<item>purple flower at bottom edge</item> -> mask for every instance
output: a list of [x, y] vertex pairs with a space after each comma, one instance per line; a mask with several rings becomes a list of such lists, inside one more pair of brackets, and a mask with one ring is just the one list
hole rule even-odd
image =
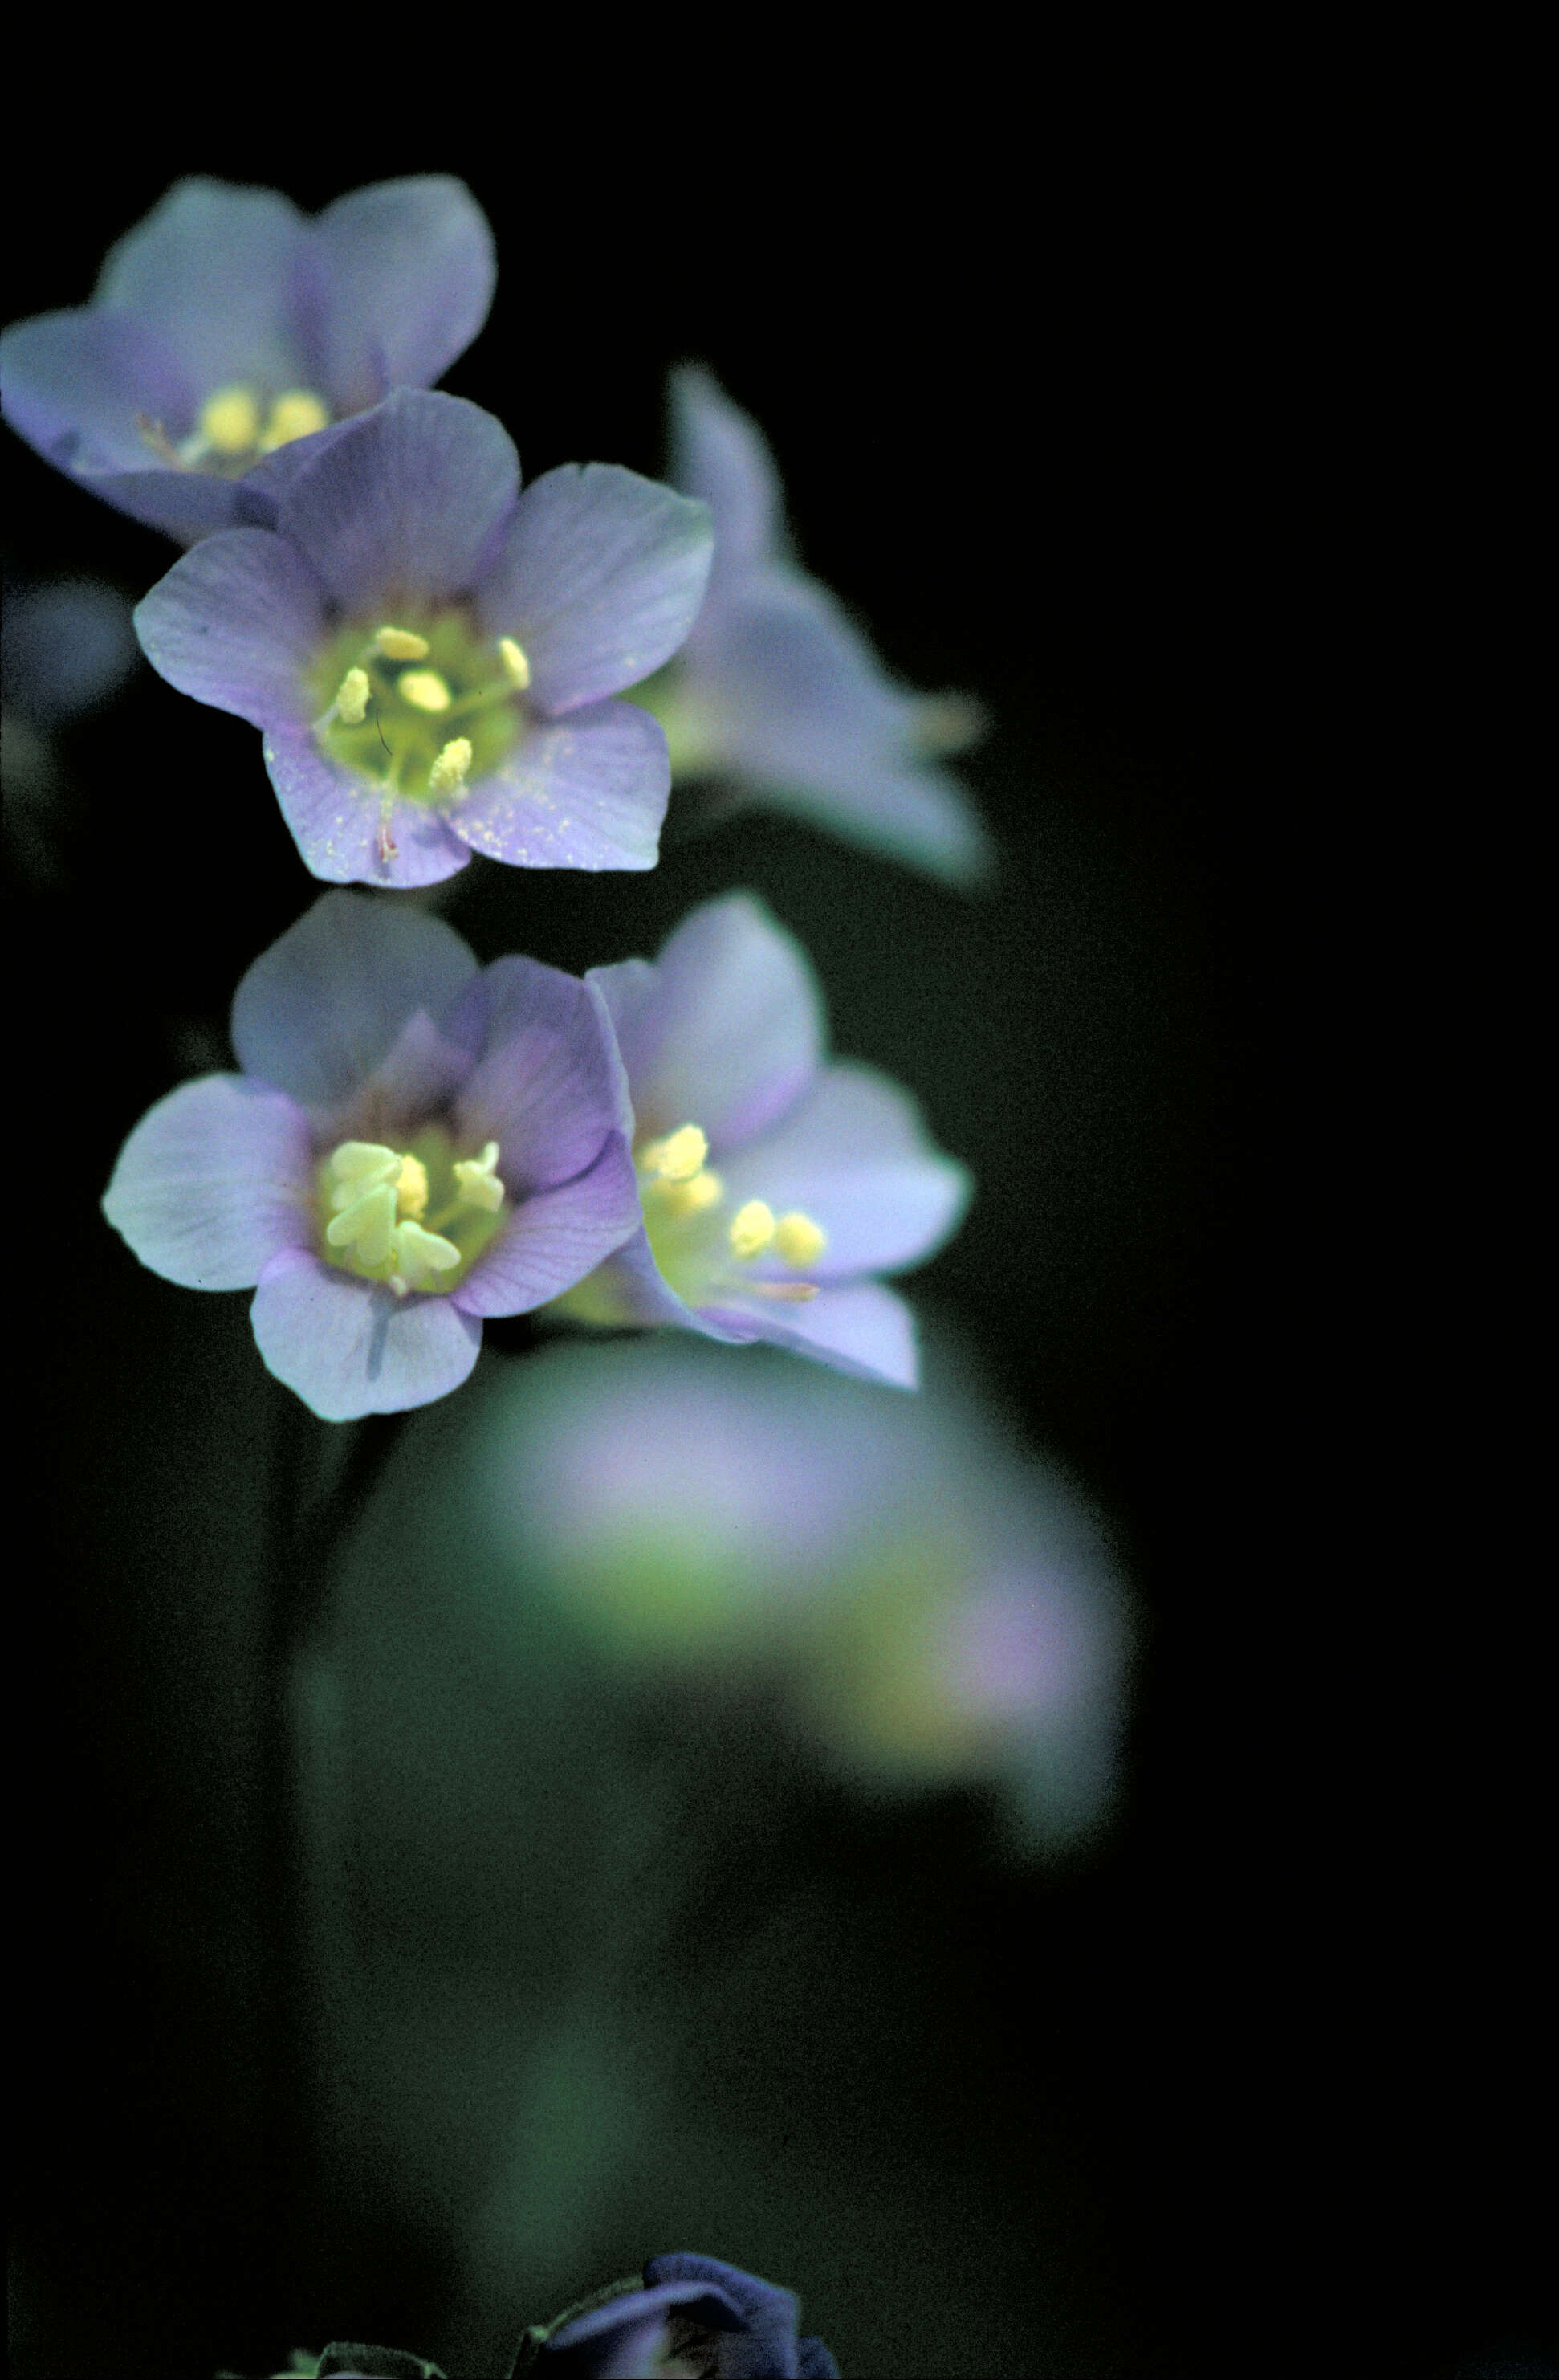
[[820, 2338], [798, 2338], [799, 2302], [793, 2293], [711, 2257], [679, 2252], [651, 2258], [644, 2267], [643, 2286], [629, 2280], [527, 2333], [514, 2368], [517, 2374], [533, 2369], [581, 2380], [839, 2380], [837, 2362]]
[[528, 1312], [576, 1281], [631, 1232], [640, 1216], [617, 1060], [598, 992], [577, 979], [520, 956], [481, 968], [460, 937], [438, 918], [347, 892], [328, 893], [252, 965], [235, 994], [231, 1033], [242, 1073], [209, 1075], [178, 1087], [140, 1119], [119, 1155], [103, 1209], [143, 1264], [185, 1287], [256, 1290], [251, 1319], [263, 1362], [325, 1420], [418, 1406], [457, 1388], [475, 1365], [483, 1318]]
[[0, 403], [11, 426], [42, 455], [111, 504], [187, 542], [257, 515], [310, 443], [400, 385], [425, 386], [439, 379], [484, 325], [496, 271], [490, 227], [464, 183], [432, 174], [370, 186], [344, 196], [311, 220], [281, 193], [199, 177], [184, 178], [108, 254], [91, 304], [12, 323], [0, 337]]
[[905, 1305], [874, 1275], [900, 1270], [931, 1255], [958, 1225], [972, 1188], [966, 1169], [934, 1148], [912, 1098], [876, 1069], [825, 1060], [823, 1002], [806, 955], [754, 896], [736, 893], [695, 909], [665, 944], [655, 965], [638, 959], [589, 972], [611, 1016], [632, 1099], [642, 1228], [553, 1309], [563, 1318], [605, 1325], [677, 1325], [725, 1342], [769, 1341], [849, 1373], [908, 1388], [917, 1381], [912, 1320]]
[[279, 492], [273, 528], [242, 527], [211, 536], [178, 561], [137, 608], [136, 629], [151, 665], [179, 690], [259, 725], [271, 780], [306, 867], [324, 880], [417, 887], [449, 878], [477, 852], [519, 866], [639, 869], [654, 866], [671, 778], [664, 732], [640, 706], [609, 698], [662, 663], [682, 641], [703, 597], [712, 544], [707, 507], [617, 466], [559, 467], [521, 490], [518, 455], [502, 425], [476, 406], [437, 393], [400, 391], [318, 446]]
[[780, 517], [780, 482], [760, 431], [702, 369], [683, 368], [671, 378], [672, 483], [709, 503], [715, 522], [716, 557], [705, 606], [675, 663], [639, 696], [668, 729], [675, 783], [716, 780], [727, 808], [777, 808], [961, 886], [973, 886], [990, 876], [991, 842], [964, 785], [937, 759], [974, 741], [983, 724], [978, 706], [963, 696], [917, 696], [894, 683], [829, 590], [790, 560]]

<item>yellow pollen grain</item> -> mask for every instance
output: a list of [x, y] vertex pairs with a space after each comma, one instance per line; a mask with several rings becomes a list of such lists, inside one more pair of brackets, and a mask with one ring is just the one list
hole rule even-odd
[[375, 649], [386, 658], [397, 661], [418, 661], [426, 658], [429, 650], [429, 640], [415, 633], [387, 624], [379, 629], [374, 639]]
[[371, 687], [367, 673], [361, 667], [354, 667], [347, 672], [336, 695], [334, 706], [338, 716], [345, 725], [357, 725], [364, 720]]
[[420, 1218], [426, 1210], [429, 1195], [429, 1182], [426, 1167], [417, 1158], [409, 1154], [402, 1158], [396, 1181], [398, 1210], [403, 1217]]
[[703, 1168], [708, 1148], [707, 1137], [696, 1124], [688, 1123], [663, 1138], [650, 1144], [644, 1149], [642, 1161], [646, 1170], [661, 1180], [671, 1183], [683, 1183], [691, 1180]]
[[523, 690], [529, 686], [531, 677], [530, 664], [524, 650], [514, 639], [506, 637], [500, 638], [498, 649], [505, 674], [516, 689]]
[[449, 708], [453, 698], [447, 682], [439, 672], [431, 670], [410, 670], [402, 673], [397, 682], [399, 691], [403, 698], [417, 710], [432, 714], [440, 713]]
[[264, 431], [258, 442], [260, 451], [268, 454], [287, 443], [313, 434], [329, 425], [330, 414], [322, 401], [310, 391], [292, 389], [273, 400]]
[[798, 1269], [804, 1269], [815, 1262], [828, 1245], [828, 1235], [823, 1228], [803, 1211], [792, 1210], [781, 1216], [774, 1226], [774, 1244], [776, 1252], [785, 1263]]
[[446, 743], [436, 757], [429, 769], [429, 790], [436, 795], [449, 795], [463, 790], [473, 759], [473, 746], [467, 738], [460, 737]]
[[728, 1239], [732, 1251], [739, 1258], [748, 1259], [762, 1252], [775, 1237], [776, 1221], [771, 1210], [764, 1201], [755, 1199], [745, 1203], [734, 1216], [729, 1227]]
[[215, 391], [201, 407], [197, 423], [199, 434], [207, 447], [229, 457], [248, 453], [255, 446], [260, 427], [260, 410], [254, 394], [245, 386], [230, 385]]

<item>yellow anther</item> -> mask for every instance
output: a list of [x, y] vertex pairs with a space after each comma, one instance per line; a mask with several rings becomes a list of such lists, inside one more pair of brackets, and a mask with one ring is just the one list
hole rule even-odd
[[764, 1201], [755, 1199], [745, 1203], [734, 1216], [729, 1227], [729, 1242], [733, 1253], [740, 1258], [748, 1259], [761, 1253], [775, 1238], [776, 1221], [771, 1210]]
[[346, 725], [357, 725], [364, 720], [371, 688], [367, 673], [361, 667], [354, 667], [346, 673], [336, 694], [334, 706], [338, 718]]
[[427, 1231], [414, 1220], [403, 1222], [393, 1235], [396, 1274], [390, 1284], [414, 1290], [438, 1273], [453, 1269], [461, 1263], [461, 1252], [453, 1243], [437, 1233]]
[[243, 385], [230, 385], [215, 391], [201, 407], [198, 419], [198, 432], [206, 448], [224, 455], [235, 456], [248, 453], [256, 445], [260, 425], [260, 408], [253, 392]]
[[641, 1161], [646, 1171], [666, 1182], [682, 1183], [689, 1181], [703, 1169], [708, 1149], [707, 1137], [696, 1124], [687, 1123], [665, 1137], [647, 1145], [642, 1154]]
[[495, 1173], [501, 1149], [497, 1141], [488, 1141], [478, 1159], [455, 1161], [453, 1169], [461, 1204], [497, 1213], [503, 1201], [503, 1185]]
[[439, 672], [431, 670], [410, 670], [402, 673], [397, 683], [402, 698], [416, 708], [429, 713], [437, 714], [448, 709], [453, 698], [447, 682]]
[[389, 1257], [395, 1230], [396, 1202], [394, 1187], [387, 1182], [372, 1187], [336, 1215], [327, 1227], [326, 1239], [332, 1246], [355, 1248], [361, 1261], [372, 1267], [381, 1264]]
[[515, 687], [522, 690], [528, 686], [531, 677], [530, 664], [524, 650], [514, 639], [506, 637], [500, 638], [498, 649], [505, 674]]
[[799, 1269], [808, 1267], [822, 1254], [828, 1244], [828, 1233], [814, 1220], [800, 1210], [792, 1210], [781, 1216], [774, 1226], [774, 1245], [777, 1253], [785, 1263]]
[[426, 1168], [417, 1157], [408, 1154], [400, 1160], [396, 1182], [398, 1209], [402, 1217], [419, 1218], [426, 1212], [429, 1195], [429, 1180]]
[[413, 632], [387, 625], [379, 629], [374, 639], [375, 650], [388, 659], [398, 661], [418, 661], [426, 658], [429, 650], [428, 639]]
[[429, 791], [435, 795], [452, 795], [462, 791], [473, 759], [473, 746], [467, 738], [460, 737], [444, 744], [429, 768]]
[[685, 1216], [706, 1211], [719, 1203], [724, 1193], [724, 1184], [718, 1174], [704, 1169], [683, 1182], [659, 1181], [656, 1184], [663, 1208], [674, 1216]]
[[272, 402], [266, 426], [258, 442], [261, 453], [269, 453], [286, 443], [316, 432], [330, 425], [329, 409], [315, 394], [302, 389], [284, 392]]
[[339, 1186], [332, 1194], [332, 1205], [340, 1210], [369, 1188], [396, 1179], [403, 1161], [401, 1154], [381, 1145], [349, 1140], [339, 1146], [331, 1158], [330, 1168]]

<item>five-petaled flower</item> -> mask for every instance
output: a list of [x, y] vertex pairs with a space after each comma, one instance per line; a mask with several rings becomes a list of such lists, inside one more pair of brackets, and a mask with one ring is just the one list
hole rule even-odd
[[700, 906], [674, 932], [653, 965], [639, 959], [590, 971], [611, 1015], [631, 1095], [642, 1227], [554, 1309], [573, 1319], [610, 1326], [675, 1324], [726, 1342], [769, 1341], [858, 1375], [912, 1388], [917, 1376], [912, 1320], [903, 1302], [872, 1275], [904, 1269], [935, 1252], [959, 1222], [972, 1186], [964, 1168], [931, 1145], [912, 1098], [880, 1073], [854, 1062], [825, 1062], [822, 999], [805, 954], [754, 896], [735, 894]]
[[664, 733], [641, 707], [610, 698], [666, 660], [682, 640], [703, 596], [712, 544], [707, 507], [617, 466], [559, 467], [520, 491], [519, 460], [502, 426], [477, 407], [443, 395], [403, 390], [349, 425], [303, 463], [279, 496], [275, 528], [242, 527], [212, 535], [180, 559], [137, 608], [137, 630], [151, 664], [177, 688], [260, 725], [271, 780], [307, 867], [324, 880], [418, 886], [450, 877], [477, 851], [518, 866], [634, 869], [654, 866], [671, 779]]
[[103, 1205], [140, 1261], [182, 1286], [255, 1290], [252, 1322], [265, 1365], [324, 1419], [342, 1420], [423, 1404], [458, 1387], [476, 1363], [483, 1318], [528, 1312], [576, 1281], [635, 1228], [640, 1209], [624, 1129], [621, 1074], [599, 994], [575, 978], [520, 956], [484, 968], [441, 919], [341, 892], [325, 895], [248, 969], [235, 996], [231, 1033], [242, 1070], [185, 1084], [150, 1110], [125, 1143]]
[[684, 368], [672, 379], [672, 482], [709, 504], [715, 520], [716, 557], [705, 606], [675, 664], [637, 694], [667, 728], [676, 782], [714, 780], [723, 810], [757, 806], [778, 808], [957, 884], [973, 884], [989, 873], [991, 843], [964, 786], [937, 760], [973, 740], [983, 725], [979, 707], [962, 696], [918, 696], [894, 685], [829, 590], [789, 560], [780, 519], [780, 484], [761, 432], [701, 369]]
[[534, 2371], [540, 2380], [840, 2380], [835, 2358], [819, 2337], [798, 2337], [800, 2305], [794, 2294], [714, 2258], [679, 2252], [652, 2258], [646, 2264], [642, 2279], [620, 2283], [526, 2333], [514, 2367], [515, 2375]]
[[426, 176], [368, 187], [340, 199], [311, 221], [279, 193], [195, 177], [181, 181], [108, 255], [91, 305], [18, 322], [0, 337], [0, 396], [6, 420], [39, 452], [111, 504], [187, 542], [245, 519], [266, 520], [306, 442], [372, 406], [395, 387], [430, 385], [481, 331], [491, 299], [496, 269], [489, 225], [464, 184], [447, 176]]

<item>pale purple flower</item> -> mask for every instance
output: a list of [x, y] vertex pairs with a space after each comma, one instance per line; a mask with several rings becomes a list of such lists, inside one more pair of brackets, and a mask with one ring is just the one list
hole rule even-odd
[[574, 978], [520, 956], [482, 967], [447, 924], [417, 911], [340, 892], [323, 897], [248, 969], [234, 999], [231, 1033], [242, 1073], [213, 1075], [178, 1087], [143, 1116], [122, 1149], [103, 1206], [140, 1261], [179, 1285], [212, 1290], [256, 1289], [251, 1320], [264, 1363], [323, 1418], [335, 1421], [425, 1403], [458, 1387], [476, 1363], [483, 1318], [528, 1312], [580, 1279], [635, 1227], [638, 1205], [615, 1051], [598, 992]]
[[668, 728], [675, 783], [713, 782], [722, 808], [774, 808], [960, 885], [974, 884], [990, 872], [991, 843], [965, 787], [937, 759], [973, 740], [983, 725], [979, 708], [963, 696], [919, 696], [894, 684], [829, 589], [794, 565], [783, 533], [779, 479], [761, 433], [702, 369], [685, 368], [672, 379], [672, 483], [711, 505], [717, 552], [706, 604], [672, 667], [636, 694]]
[[966, 1169], [934, 1148], [911, 1096], [871, 1067], [825, 1059], [823, 1002], [806, 954], [755, 898], [738, 893], [694, 910], [652, 963], [637, 960], [590, 971], [611, 1015], [629, 1086], [644, 1213], [642, 1229], [556, 1309], [572, 1318], [603, 1324], [678, 1325], [726, 1342], [768, 1341], [856, 1374], [912, 1388], [917, 1377], [913, 1329], [908, 1307], [875, 1276], [900, 1270], [929, 1257], [958, 1225], [972, 1188]]
[[793, 2293], [711, 2257], [680, 2252], [651, 2258], [644, 2268], [643, 2285], [630, 2281], [605, 2291], [526, 2333], [514, 2366], [515, 2375], [533, 2371], [543, 2380], [838, 2380], [838, 2364], [820, 2338], [798, 2336], [799, 2302]]
[[274, 528], [236, 528], [210, 537], [179, 560], [137, 608], [137, 630], [151, 664], [178, 689], [259, 725], [271, 780], [306, 866], [322, 880], [417, 887], [447, 879], [477, 852], [519, 866], [639, 869], [654, 866], [671, 777], [663, 732], [640, 706], [609, 698], [661, 663], [682, 640], [702, 598], [712, 547], [707, 508], [617, 466], [559, 467], [521, 491], [518, 457], [502, 426], [478, 407], [441, 394], [400, 391], [306, 456], [278, 497]]
[[484, 325], [496, 273], [490, 228], [464, 183], [433, 174], [371, 186], [344, 196], [310, 220], [280, 193], [192, 176], [175, 185], [149, 215], [109, 251], [91, 304], [13, 323], [0, 338], [0, 399], [6, 420], [41, 454], [115, 506], [187, 542], [245, 519], [264, 519], [305, 444], [402, 385], [427, 386], [441, 377]]

